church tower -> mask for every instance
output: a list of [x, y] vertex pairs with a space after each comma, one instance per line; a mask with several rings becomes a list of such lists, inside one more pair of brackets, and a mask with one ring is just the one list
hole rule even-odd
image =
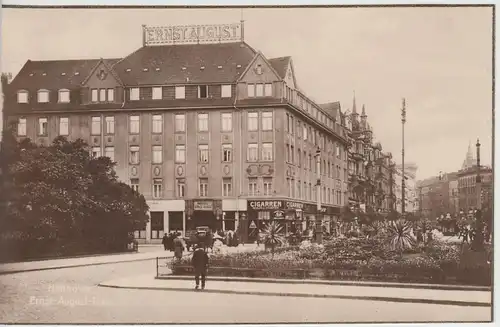
[[467, 151], [465, 160], [464, 161], [462, 165], [462, 169], [467, 169], [471, 168], [475, 166], [474, 159], [474, 154], [472, 148], [470, 140], [469, 142], [468, 151]]

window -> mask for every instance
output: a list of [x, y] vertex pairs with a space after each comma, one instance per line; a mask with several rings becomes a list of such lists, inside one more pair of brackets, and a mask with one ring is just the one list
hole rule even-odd
[[132, 88], [130, 89], [129, 100], [134, 101], [135, 101], [139, 100], [139, 96], [140, 92], [139, 93], [139, 88]]
[[153, 115], [152, 118], [152, 133], [162, 133], [163, 122], [162, 119], [162, 115]]
[[114, 116], [107, 116], [106, 118], [105, 116], [106, 128], [106, 134], [114, 134], [114, 127], [115, 123]]
[[262, 112], [262, 130], [268, 131], [273, 129], [273, 113], [271, 112]]
[[48, 103], [49, 101], [49, 91], [47, 90], [39, 90], [38, 93], [38, 103]]
[[265, 84], [264, 96], [265, 95], [267, 97], [271, 97], [272, 95], [273, 90], [272, 85], [273, 84]]
[[230, 178], [223, 178], [223, 196], [228, 197], [228, 196], [232, 196], [232, 179]]
[[175, 89], [175, 99], [185, 99], [185, 86], [176, 86]]
[[154, 146], [152, 147], [153, 155], [152, 161], [154, 164], [158, 164], [162, 163], [162, 146]]
[[175, 117], [175, 132], [185, 132], [185, 115], [183, 114], [176, 114]]
[[185, 195], [185, 179], [177, 179], [176, 184], [177, 186], [176, 191], [177, 197], [183, 198]]
[[130, 134], [139, 134], [140, 130], [140, 121], [139, 116], [130, 116], [129, 119], [129, 126]]
[[207, 98], [208, 96], [208, 86], [206, 85], [202, 85], [198, 86], [198, 98], [203, 99]]
[[139, 179], [130, 179], [130, 185], [133, 190], [137, 192], [139, 192]]
[[249, 196], [253, 196], [257, 195], [258, 191], [257, 182], [257, 178], [249, 178], [248, 181], [248, 194]]
[[107, 90], [105, 89], [100, 89], [99, 92], [99, 101], [102, 102], [106, 102], [106, 98]]
[[222, 131], [224, 132], [228, 132], [232, 131], [232, 113], [222, 113]]
[[200, 178], [199, 181], [199, 196], [202, 197], [207, 197], [208, 195], [208, 179], [204, 178]]
[[185, 157], [185, 145], [176, 145], [175, 159], [176, 163], [185, 163], [186, 158]]
[[47, 118], [39, 118], [38, 121], [38, 135], [41, 136], [46, 136], [48, 132], [48, 122]]
[[248, 131], [257, 131], [258, 129], [258, 113], [256, 112], [249, 112], [247, 118], [247, 122], [248, 126], [247, 127]]
[[264, 96], [264, 84], [256, 84], [256, 97], [260, 97]]
[[100, 135], [101, 133], [101, 117], [95, 116], [91, 118], [91, 135]]
[[114, 147], [110, 146], [111, 147], [105, 147], [105, 151], [104, 156], [109, 158], [112, 161], [114, 161]]
[[198, 113], [198, 131], [203, 132], [209, 131], [208, 130], [208, 114], [204, 113], [200, 113], [199, 115]]
[[25, 136], [27, 135], [27, 131], [26, 129], [27, 125], [27, 121], [26, 118], [20, 118], [18, 122], [17, 131], [17, 135], [20, 136]]
[[107, 101], [110, 102], [114, 102], [114, 89], [107, 89]]
[[20, 103], [28, 103], [28, 92], [23, 90], [17, 93], [17, 102]]
[[65, 117], [61, 117], [59, 120], [59, 135], [69, 135], [69, 118]]
[[92, 89], [91, 92], [91, 101], [94, 102], [98, 102], [98, 90], [96, 89]]
[[70, 91], [66, 89], [62, 89], [64, 90], [59, 90], [59, 97], [58, 101], [61, 103], [69, 103], [70, 101]]
[[264, 178], [263, 179], [263, 189], [264, 195], [272, 195], [272, 178], [266, 177]]
[[153, 182], [153, 198], [157, 199], [162, 197], [162, 189], [163, 183], [162, 179], [154, 179]]
[[262, 65], [258, 64], [256, 67], [256, 74], [261, 75], [262, 73]]
[[232, 86], [230, 85], [222, 85], [221, 88], [221, 97], [224, 98], [228, 98], [232, 97]]
[[248, 84], [247, 87], [248, 97], [255, 97], [255, 84]]
[[92, 147], [92, 152], [91, 150], [92, 156], [93, 158], [97, 158], [101, 157], [101, 147]]
[[138, 164], [139, 162], [139, 146], [130, 146], [130, 163], [133, 164]]
[[222, 157], [223, 155], [222, 161], [225, 162], [231, 162], [232, 160], [232, 144], [222, 144], [222, 151], [223, 149]]
[[199, 161], [202, 163], [208, 163], [209, 159], [209, 152], [208, 145], [199, 145]]
[[247, 161], [257, 161], [258, 159], [258, 145], [255, 143], [250, 143], [249, 145], [248, 143]]
[[304, 140], [307, 140], [308, 138], [308, 130], [306, 124], [304, 124], [303, 127], [303, 136]]
[[263, 143], [262, 146], [262, 160], [265, 161], [272, 161], [273, 159], [273, 147], [272, 143]]
[[162, 87], [153, 87], [152, 90], [152, 99], [154, 100], [158, 100], [162, 99]]

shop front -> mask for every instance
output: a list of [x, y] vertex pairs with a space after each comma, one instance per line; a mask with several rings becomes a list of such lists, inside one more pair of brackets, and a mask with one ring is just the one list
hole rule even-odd
[[189, 231], [195, 230], [197, 227], [206, 226], [210, 228], [214, 232], [222, 229], [222, 204], [221, 200], [202, 200], [186, 200], [186, 216], [187, 214], [186, 230]]

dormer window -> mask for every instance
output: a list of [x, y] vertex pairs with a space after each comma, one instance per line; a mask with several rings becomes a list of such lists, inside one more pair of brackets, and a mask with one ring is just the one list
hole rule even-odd
[[66, 89], [62, 89], [60, 90], [59, 91], [59, 103], [69, 103], [70, 101], [70, 91]]
[[81, 73], [78, 72], [75, 72], [74, 75], [77, 76]]
[[131, 68], [127, 68], [126, 71], [127, 72], [131, 72]]
[[131, 88], [130, 91], [129, 98], [131, 101], [135, 101], [139, 100], [139, 88]]
[[206, 85], [200, 85], [198, 88], [198, 98], [203, 99], [207, 98], [208, 96], [208, 86]]
[[38, 103], [48, 103], [49, 101], [49, 91], [47, 90], [40, 90], [38, 91], [38, 95], [37, 97]]
[[19, 90], [17, 94], [17, 102], [20, 103], [28, 103], [28, 95], [29, 95], [28, 91], [24, 90]]

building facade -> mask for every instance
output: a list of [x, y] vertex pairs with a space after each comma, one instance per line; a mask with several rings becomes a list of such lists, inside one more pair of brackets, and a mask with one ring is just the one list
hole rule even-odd
[[[150, 222], [134, 236], [141, 242], [159, 242], [164, 233], [174, 230], [185, 232], [198, 226], [208, 226], [213, 229], [240, 229], [243, 236], [250, 236], [269, 219], [281, 219], [289, 229], [302, 228], [317, 216], [316, 199], [321, 199], [321, 216], [326, 224], [340, 215], [341, 209], [347, 202], [347, 162], [348, 132], [341, 118], [340, 108], [336, 111], [325, 110], [298, 89], [291, 57], [267, 58], [243, 41], [243, 24], [213, 26], [220, 34], [216, 42], [200, 42], [201, 33], [197, 42], [170, 42], [168, 31], [144, 27], [144, 46], [124, 57], [116, 59], [28, 61], [10, 84], [5, 107], [7, 119], [17, 124], [18, 138], [29, 138], [38, 144], [45, 145], [60, 134], [71, 140], [82, 139], [88, 143], [93, 156], [107, 156], [116, 162], [116, 171], [119, 178], [144, 195], [150, 208]], [[315, 159], [316, 152], [321, 157], [321, 186], [318, 193]], [[241, 30], [238, 41], [232, 36], [224, 43], [226, 26], [231, 33]]]
[[361, 210], [362, 212], [388, 214], [394, 207], [395, 202], [394, 189], [395, 184], [394, 169], [394, 164], [391, 153], [386, 153], [382, 152], [382, 145], [378, 142], [374, 142], [374, 135], [373, 130], [368, 121], [365, 105], [362, 106], [362, 111], [361, 115], [358, 114], [356, 106], [356, 98], [354, 97], [351, 113], [345, 113], [345, 119], [350, 143], [348, 155], [348, 163], [349, 167], [348, 174], [349, 187], [348, 191], [349, 205], [351, 209]]
[[[417, 165], [413, 163], [405, 163], [404, 171], [405, 181], [405, 212], [410, 213], [416, 213], [418, 209], [418, 205], [419, 203], [417, 193], [418, 193], [417, 188], [416, 173], [418, 169]], [[395, 173], [396, 179], [394, 189], [395, 189], [396, 205], [396, 209], [398, 212], [402, 212], [402, 206], [403, 194], [402, 187], [403, 169], [402, 165], [395, 165]]]

